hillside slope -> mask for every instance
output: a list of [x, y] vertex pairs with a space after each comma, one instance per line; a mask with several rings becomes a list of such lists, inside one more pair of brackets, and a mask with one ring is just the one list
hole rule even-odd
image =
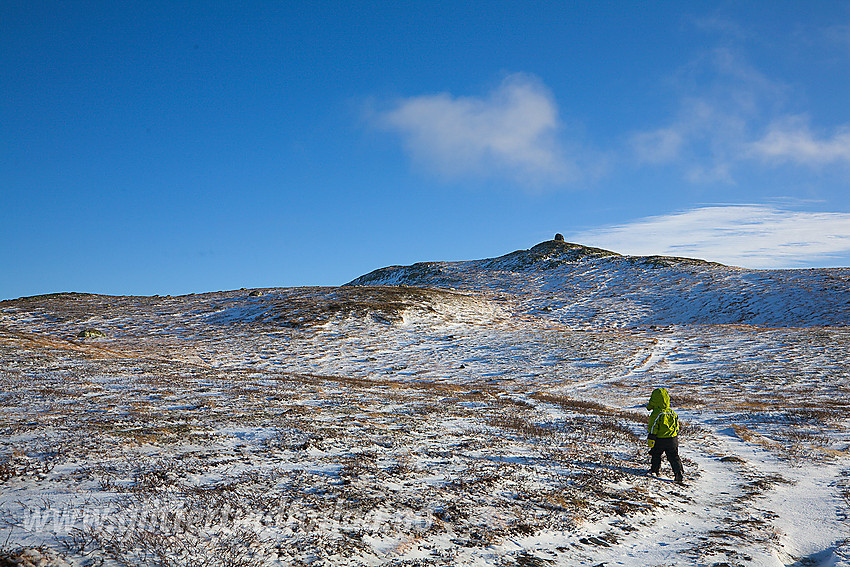
[[346, 285], [398, 285], [427, 286], [483, 292], [506, 293], [516, 297], [522, 310], [566, 324], [605, 326], [626, 326], [682, 324], [749, 324], [771, 327], [850, 325], [850, 268], [778, 270], [751, 270], [691, 259], [659, 256], [637, 257], [554, 240], [496, 258], [457, 262], [429, 262], [383, 268], [359, 277]]
[[[250, 567], [399, 565], [447, 566], [701, 565], [850, 567], [846, 522], [850, 495], [850, 327], [791, 327], [792, 322], [846, 321], [847, 270], [756, 272], [679, 258], [636, 258], [564, 243], [546, 243], [496, 259], [388, 268], [363, 277], [363, 284], [427, 284], [248, 289], [176, 296], [135, 297], [64, 293], [0, 301], [0, 512], [4, 528], [0, 565], [33, 563], [55, 567], [180, 565]], [[660, 479], [647, 476], [645, 400], [658, 385], [668, 387], [682, 423], [681, 448], [688, 487], [673, 483], [665, 462]], [[785, 329], [743, 325], [627, 326], [645, 322], [735, 319], [778, 321]]]

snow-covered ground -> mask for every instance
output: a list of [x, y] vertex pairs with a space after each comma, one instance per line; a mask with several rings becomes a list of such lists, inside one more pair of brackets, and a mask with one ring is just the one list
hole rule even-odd
[[[244, 290], [176, 297], [139, 298], [63, 294], [0, 302], [0, 563], [29, 554], [33, 564], [74, 565], [490, 565], [759, 566], [850, 565], [850, 348], [850, 288], [847, 270], [759, 273], [710, 265], [589, 256], [571, 259], [518, 254], [494, 260], [454, 264], [451, 282], [385, 281], [402, 273], [424, 275], [412, 267], [383, 271], [384, 283], [440, 283], [445, 289], [397, 286]], [[665, 462], [663, 479], [648, 478], [644, 405], [655, 386], [667, 386], [685, 427], [680, 438], [688, 486], [676, 485]], [[105, 335], [78, 337], [85, 328]]]

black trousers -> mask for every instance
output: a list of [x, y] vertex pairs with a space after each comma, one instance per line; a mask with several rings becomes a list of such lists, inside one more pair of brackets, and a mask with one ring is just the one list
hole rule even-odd
[[662, 457], [665, 453], [676, 477], [681, 477], [683, 473], [682, 463], [678, 451], [678, 437], [673, 437], [669, 438], [658, 438], [654, 446], [650, 449], [651, 463], [651, 471], [655, 473], [660, 472]]

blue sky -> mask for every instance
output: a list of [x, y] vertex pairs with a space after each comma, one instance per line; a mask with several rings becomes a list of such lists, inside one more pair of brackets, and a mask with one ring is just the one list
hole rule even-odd
[[60, 291], [160, 295], [270, 286], [339, 285], [378, 267], [422, 261], [485, 258], [529, 247], [560, 232], [573, 241], [634, 254], [677, 254], [754, 268], [850, 266], [850, 2], [296, 2], [2, 2], [0, 10], [0, 299]]

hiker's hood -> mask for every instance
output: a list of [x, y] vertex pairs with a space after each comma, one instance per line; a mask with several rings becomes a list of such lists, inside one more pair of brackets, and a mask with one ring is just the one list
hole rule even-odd
[[649, 402], [646, 407], [649, 410], [662, 410], [670, 408], [670, 397], [666, 388], [657, 388], [652, 393]]

